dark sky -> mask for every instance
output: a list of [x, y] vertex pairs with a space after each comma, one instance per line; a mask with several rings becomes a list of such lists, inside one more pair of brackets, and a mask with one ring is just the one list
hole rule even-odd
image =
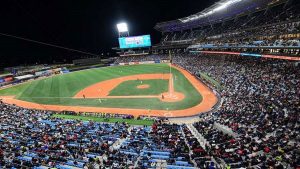
[[[218, 0], [47, 0], [4, 0], [0, 2], [0, 32], [28, 38], [89, 52], [97, 54], [111, 52], [111, 47], [118, 46], [116, 24], [122, 21], [128, 22], [131, 35], [151, 34], [152, 38], [152, 43], [154, 44], [160, 41], [160, 33], [153, 29], [157, 22], [172, 20], [194, 14], [211, 5]], [[0, 35], [0, 59], [1, 57], [0, 67], [5, 67], [13, 65], [37, 63], [53, 63], [53, 61], [70, 60], [83, 54], [63, 50], [19, 40], [6, 37]]]

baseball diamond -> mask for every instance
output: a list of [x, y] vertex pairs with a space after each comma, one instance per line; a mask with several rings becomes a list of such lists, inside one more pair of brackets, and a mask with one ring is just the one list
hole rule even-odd
[[0, 91], [0, 95], [4, 102], [15, 104], [22, 107], [46, 110], [86, 112], [101, 112], [121, 114], [125, 113], [136, 116], [145, 115], [175, 117], [192, 116], [204, 112], [210, 111], [218, 100], [214, 93], [206, 86], [193, 76], [183, 69], [172, 65], [170, 74], [170, 64], [144, 64], [142, 65], [134, 65], [116, 66], [86, 70], [47, 78], [30, 82], [9, 88]]

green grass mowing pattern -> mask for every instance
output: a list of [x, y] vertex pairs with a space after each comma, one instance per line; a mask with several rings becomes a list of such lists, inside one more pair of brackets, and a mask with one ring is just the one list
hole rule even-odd
[[166, 64], [148, 64], [146, 65], [133, 65], [109, 67], [99, 68], [80, 71], [67, 74], [54, 76], [49, 78], [34, 81], [7, 89], [0, 90], [0, 95], [16, 95], [17, 99], [42, 104], [56, 105], [79, 106], [104, 107], [121, 108], [150, 109], [167, 110], [165, 109], [174, 110], [180, 110], [192, 107], [198, 104], [202, 101], [202, 97], [186, 78], [186, 77], [177, 70], [172, 67], [172, 72], [174, 79], [174, 87], [176, 91], [184, 93], [186, 98], [179, 102], [163, 102], [157, 98], [133, 99], [107, 99], [99, 101], [99, 99], [73, 99], [72, 97], [81, 90], [91, 85], [102, 81], [125, 76], [140, 74], [169, 73], [169, 66]]
[[30, 86], [31, 82], [27, 82], [29, 83], [26, 83], [14, 86], [10, 88], [5, 89], [1, 89], [0, 91], [0, 95], [3, 96], [17, 96], [19, 95]]
[[[144, 95], [158, 95], [160, 94], [168, 91], [169, 81], [170, 80], [166, 80], [158, 79], [156, 80], [132, 80], [126, 81], [120, 84], [114, 89], [109, 93], [109, 96], [125, 96]], [[141, 89], [140, 89], [136, 87], [140, 85], [149, 85], [149, 88]]]
[[121, 122], [119, 123], [125, 122], [131, 125], [142, 125], [151, 126], [154, 122], [154, 120], [144, 120], [130, 119], [112, 118], [103, 118], [91, 116], [82, 116], [68, 115], [58, 114], [54, 114], [52, 117], [64, 119], [77, 120], [87, 121], [102, 122], [110, 123]]

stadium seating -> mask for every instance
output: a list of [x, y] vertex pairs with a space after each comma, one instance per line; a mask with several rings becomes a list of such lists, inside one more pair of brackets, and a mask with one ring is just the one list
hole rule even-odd
[[[180, 126], [174, 125], [157, 124], [152, 127], [129, 127], [125, 124], [110, 124], [59, 119], [55, 118], [50, 118], [52, 112], [46, 111], [29, 110], [13, 106], [7, 105], [1, 102], [0, 105], [0, 118], [1, 122], [0, 129], [1, 134], [0, 157], [0, 166], [10, 168], [28, 167], [31, 168], [47, 168], [49, 167], [62, 169], [77, 168], [83, 168], [91, 166], [100, 166], [116, 168], [120, 168], [132, 166], [139, 168], [146, 167], [152, 168], [161, 163], [167, 168], [174, 169], [189, 169], [194, 167], [190, 160], [188, 148], [182, 136]], [[16, 116], [23, 117], [22, 119], [15, 119]], [[159, 143], [161, 139], [165, 141]], [[185, 150], [181, 149], [185, 146]], [[180, 138], [180, 141], [176, 140]]]
[[[300, 75], [299, 62], [286, 60], [230, 55], [215, 55], [200, 53], [192, 53], [188, 51], [211, 50], [231, 52], [235, 51], [261, 53], [272, 53], [290, 55], [299, 55], [300, 41], [300, 24], [299, 1], [293, 1], [286, 3], [275, 1], [272, 5], [229, 17], [225, 20], [220, 20], [212, 17], [209, 24], [200, 21], [196, 24], [187, 24], [185, 29], [179, 30], [174, 25], [156, 28], [164, 32], [161, 41], [156, 47], [170, 47], [172, 51], [172, 63], [183, 68], [192, 74], [218, 94], [220, 101], [212, 112], [201, 114], [197, 117], [190, 117], [197, 122], [182, 125], [165, 123], [157, 118], [153, 126], [131, 126], [125, 123], [100, 123], [91, 121], [67, 120], [51, 117], [55, 112], [47, 111], [31, 110], [0, 102], [0, 168], [32, 168], [36, 169], [53, 168], [65, 169], [82, 168], [134, 168], [141, 169], [150, 168], [187, 169], [202, 168], [206, 169], [231, 168], [300, 168], [300, 113], [300, 89]], [[166, 60], [170, 59], [169, 54], [153, 54], [149, 55], [119, 57], [115, 59], [114, 64], [122, 63]], [[132, 120], [133, 116], [124, 114], [113, 116]], [[184, 50], [178, 50], [175, 45], [184, 45]], [[169, 52], [164, 49], [152, 53], [165, 53]], [[267, 2], [267, 0], [259, 0], [256, 4]], [[73, 112], [60, 112], [64, 114], [76, 114]], [[105, 114], [104, 118], [109, 118], [111, 114]], [[80, 113], [77, 115], [86, 115], [89, 113]]]
[[[199, 49], [213, 49], [242, 51], [246, 49], [249, 51], [265, 53], [282, 53], [295, 55], [299, 55], [299, 50], [293, 50], [295, 49], [299, 49], [300, 15], [298, 8], [300, 4], [296, 1], [289, 3], [280, 3], [268, 6], [269, 7], [259, 7], [259, 10], [250, 10], [246, 12], [242, 10], [234, 9], [236, 13], [242, 13], [231, 17], [216, 19], [210, 17], [208, 22], [199, 22], [195, 24], [188, 24], [185, 26], [178, 26], [178, 30], [170, 31], [169, 28], [177, 24], [179, 25], [182, 23], [170, 23], [170, 26], [166, 23], [158, 23], [156, 28], [163, 33], [160, 44], [156, 45], [159, 49], [176, 49], [176, 45], [181, 44], [187, 44], [188, 49], [194, 50]], [[231, 15], [234, 11], [229, 11], [225, 10], [223, 16]], [[281, 49], [284, 46], [285, 50], [271, 50], [274, 49]]]

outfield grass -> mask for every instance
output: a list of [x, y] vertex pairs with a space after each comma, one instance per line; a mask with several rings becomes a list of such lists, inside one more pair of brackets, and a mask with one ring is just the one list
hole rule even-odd
[[154, 122], [154, 120], [144, 120], [130, 119], [112, 118], [103, 118], [91, 116], [85, 116], [67, 115], [59, 114], [55, 114], [51, 117], [66, 119], [77, 120], [88, 121], [103, 122], [109, 123], [122, 122], [120, 123], [125, 122], [131, 125], [144, 125], [151, 126]]
[[[17, 99], [41, 104], [56, 105], [79, 106], [105, 107], [120, 108], [152, 109], [163, 110], [169, 109], [170, 110], [180, 110], [192, 107], [198, 104], [202, 101], [202, 97], [189, 81], [186, 78], [181, 72], [176, 69], [172, 68], [173, 77], [175, 77], [174, 84], [175, 91], [184, 93], [186, 97], [181, 102], [162, 102], [159, 98], [131, 99], [105, 99], [100, 102], [99, 99], [73, 99], [74, 96], [81, 90], [91, 85], [102, 81], [120, 77], [140, 74], [169, 73], [169, 66], [166, 64], [151, 64], [147, 65], [135, 65], [119, 66], [90, 69], [51, 77], [34, 81], [10, 88], [6, 89], [0, 90], [0, 95], [15, 95]], [[160, 87], [159, 85], [155, 90]]]
[[[119, 85], [108, 94], [111, 96], [123, 96], [142, 95], [158, 95], [160, 94], [168, 91], [169, 84], [169, 80], [166, 80], [158, 79], [156, 80], [132, 80], [126, 81], [122, 83]], [[141, 89], [139, 89], [136, 87], [140, 85], [149, 85], [149, 88]]]

